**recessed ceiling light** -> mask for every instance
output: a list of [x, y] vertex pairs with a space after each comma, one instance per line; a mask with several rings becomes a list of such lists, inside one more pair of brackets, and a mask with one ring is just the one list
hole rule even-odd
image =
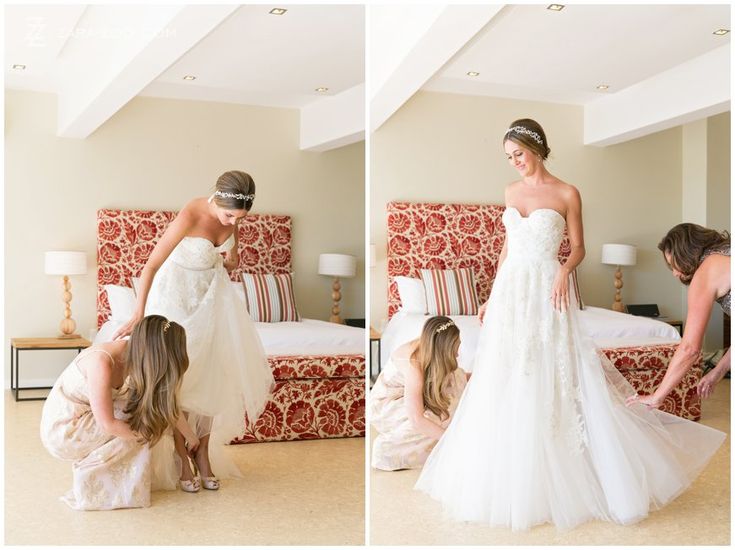
[[560, 11], [564, 9], [565, 5], [557, 4], [551, 4], [547, 6], [547, 9], [553, 11]]
[[13, 64], [12, 67], [13, 70], [17, 70], [21, 71], [26, 69], [26, 65], [22, 64]]
[[721, 36], [728, 34], [731, 31], [728, 29], [721, 28], [713, 32], [714, 35]]
[[269, 14], [276, 15], [283, 15], [289, 10], [282, 8], [272, 8], [274, 9], [270, 10]]
[[466, 73], [469, 76], [474, 77], [479, 76], [480, 73], [475, 71], [470, 71]]
[[609, 89], [609, 85], [603, 84], [601, 84], [595, 87], [597, 88], [595, 89], [603, 91]]
[[326, 87], [319, 87], [315, 89], [316, 92], [323, 93], [328, 91], [330, 89]]
[[183, 81], [184, 80], [192, 81], [196, 79], [196, 76], [191, 75], [187, 75], [183, 77]]

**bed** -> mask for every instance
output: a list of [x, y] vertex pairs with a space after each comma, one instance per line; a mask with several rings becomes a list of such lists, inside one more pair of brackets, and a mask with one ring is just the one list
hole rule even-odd
[[[365, 375], [364, 330], [311, 319], [304, 319], [300, 322], [255, 323], [277, 383], [262, 415], [252, 424], [243, 419], [243, 434], [231, 443], [237, 443], [365, 436]], [[105, 285], [132, 287], [132, 278], [138, 277], [157, 240], [175, 216], [177, 212], [102, 209], [97, 212], [98, 260], [97, 283], [97, 324], [99, 331], [96, 342], [109, 337], [120, 321], [111, 319], [110, 303]], [[239, 226], [239, 269], [230, 273], [234, 286], [240, 286], [240, 273], [291, 273], [291, 221], [290, 216], [251, 214]]]
[[[398, 290], [398, 278], [418, 279], [421, 268], [452, 269], [470, 267], [473, 272], [478, 299], [482, 304], [489, 296], [496, 271], [497, 262], [505, 237], [505, 229], [501, 219], [505, 207], [497, 205], [475, 205], [392, 202], [387, 205], [388, 223], [388, 301], [389, 321], [381, 334], [381, 364], [385, 362], [396, 347], [409, 340], [417, 337], [426, 318], [414, 307], [404, 308]], [[608, 310], [586, 306], [579, 312], [582, 325], [601, 350], [638, 392], [651, 393], [661, 381], [680, 339], [678, 332], [670, 325], [656, 320], [641, 318]], [[702, 374], [701, 358], [666, 400], [663, 410], [691, 420], [698, 420], [701, 415], [701, 404], [695, 388]], [[458, 364], [465, 370], [471, 371], [480, 325], [476, 316], [452, 316], [463, 334]], [[559, 262], [565, 262], [570, 252], [569, 240], [565, 237], [559, 249]], [[572, 286], [579, 292], [575, 275]]]

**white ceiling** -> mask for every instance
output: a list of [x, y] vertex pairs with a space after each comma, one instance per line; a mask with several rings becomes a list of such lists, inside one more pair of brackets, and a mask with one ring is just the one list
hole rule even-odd
[[[297, 108], [310, 104], [326, 96], [333, 96], [364, 82], [364, 7], [359, 5], [248, 5], [240, 7], [145, 87], [138, 95], [194, 99]], [[143, 34], [147, 31], [144, 22], [137, 27], [130, 15], [142, 6], [5, 6], [5, 88], [52, 92], [59, 92], [62, 51], [83, 43], [85, 48], [92, 48], [126, 32]], [[274, 7], [288, 8], [286, 15], [276, 16], [268, 13]], [[106, 17], [90, 17], [90, 12], [105, 9]], [[17, 62], [28, 67], [22, 73], [11, 68]], [[197, 80], [183, 81], [184, 75], [195, 75]], [[318, 87], [330, 88], [326, 93], [315, 92]], [[109, 10], [117, 10], [117, 17], [111, 18]]]
[[[578, 104], [584, 104], [618, 92], [730, 42], [730, 35], [716, 36], [711, 33], [718, 28], [730, 28], [730, 5], [568, 5], [560, 12], [549, 11], [544, 5], [508, 5], [496, 16], [422, 87], [427, 90]], [[606, 84], [611, 87], [605, 92], [596, 90], [598, 84]], [[475, 70], [481, 74], [473, 78], [466, 74]]]
[[[275, 6], [250, 5], [241, 7], [214, 31], [190, 50], [143, 91], [141, 95], [213, 100], [288, 107], [303, 107], [326, 95], [333, 96], [364, 82], [364, 8], [360, 5], [301, 5], [285, 6], [289, 11], [283, 16], [270, 15], [269, 11]], [[197, 75], [196, 81], [182, 81], [184, 75]], [[329, 88], [327, 93], [315, 92], [320, 87]]]

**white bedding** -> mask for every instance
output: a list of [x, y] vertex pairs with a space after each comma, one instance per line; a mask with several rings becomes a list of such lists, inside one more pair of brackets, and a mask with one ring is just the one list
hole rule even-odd
[[[652, 319], [639, 317], [600, 308], [587, 306], [584, 310], [577, 311], [582, 325], [598, 347], [604, 348], [649, 345], [676, 342], [680, 340], [680, 335], [674, 327], [663, 322]], [[428, 316], [414, 313], [405, 313], [398, 311], [388, 323], [383, 331], [381, 339], [381, 365], [385, 365], [393, 350], [408, 341], [419, 337], [422, 327]], [[459, 353], [459, 366], [467, 372], [471, 372], [480, 326], [477, 316], [451, 316], [460, 330], [461, 342]]]
[[[330, 355], [365, 354], [365, 329], [310, 319], [304, 319], [300, 322], [264, 323], [254, 323], [265, 349], [267, 355]], [[101, 328], [95, 338], [95, 343], [109, 341], [113, 333], [122, 323], [114, 321], [107, 321]]]

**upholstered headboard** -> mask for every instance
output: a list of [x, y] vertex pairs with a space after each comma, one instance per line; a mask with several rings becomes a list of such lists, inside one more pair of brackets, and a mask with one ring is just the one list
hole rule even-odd
[[[391, 202], [387, 204], [388, 218], [388, 301], [390, 318], [400, 308], [400, 299], [394, 277], [398, 276], [419, 277], [421, 268], [453, 269], [464, 267], [472, 268], [475, 279], [478, 298], [481, 303], [488, 299], [495, 276], [497, 263], [505, 238], [505, 228], [501, 219], [505, 207], [498, 205], [476, 205]], [[565, 236], [560, 247], [559, 256], [561, 262], [565, 262], [571, 250], [569, 239]]]
[[[102, 209], [97, 211], [97, 254], [98, 258], [97, 285], [97, 319], [99, 327], [109, 318], [110, 310], [104, 285], [109, 284], [132, 286], [132, 277], [139, 276], [154, 246], [168, 225], [176, 217], [176, 212], [166, 211], [116, 210]], [[249, 273], [291, 273], [291, 216], [251, 214], [246, 217], [239, 227], [239, 243], [240, 269]], [[230, 273], [233, 280], [239, 280], [240, 270]]]

